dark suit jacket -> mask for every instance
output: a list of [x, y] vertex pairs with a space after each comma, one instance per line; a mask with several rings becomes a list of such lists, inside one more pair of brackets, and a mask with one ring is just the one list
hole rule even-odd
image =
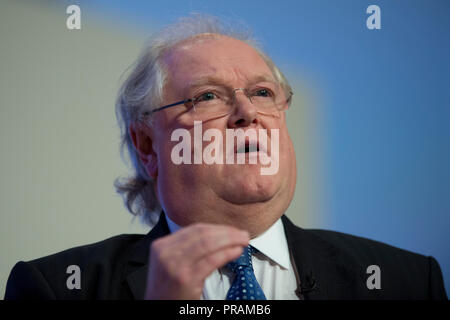
[[[320, 230], [305, 230], [297, 227], [284, 215], [282, 218], [291, 255], [295, 264], [298, 288], [296, 292], [299, 297], [305, 299], [447, 299], [439, 266], [435, 259], [403, 250], [375, 241], [336, 232]], [[11, 271], [6, 288], [5, 299], [142, 299], [144, 294], [150, 244], [157, 238], [170, 233], [163, 213], [158, 223], [147, 235], [121, 235], [93, 244], [74, 248], [49, 256], [28, 262], [18, 262]], [[81, 289], [68, 290], [66, 282], [69, 275], [66, 270], [69, 265], [79, 265], [81, 273]], [[380, 266], [381, 276], [381, 289], [368, 289], [366, 283], [368, 276], [366, 268], [371, 265]]]

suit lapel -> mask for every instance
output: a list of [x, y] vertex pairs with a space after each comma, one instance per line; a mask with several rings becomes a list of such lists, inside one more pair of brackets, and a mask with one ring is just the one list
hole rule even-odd
[[151, 243], [158, 238], [162, 237], [170, 233], [165, 217], [165, 215], [162, 211], [158, 222], [146, 236], [137, 243], [130, 256], [128, 269], [126, 272], [126, 280], [135, 300], [139, 300], [143, 299], [145, 293], [145, 289], [148, 267], [148, 262]]
[[[284, 214], [282, 219], [290, 252], [293, 258], [298, 277], [297, 286], [297, 294], [307, 300], [340, 299], [352, 299], [357, 269], [353, 262], [349, 259], [337, 248], [311, 232], [295, 226]], [[151, 243], [158, 238], [170, 233], [164, 213], [161, 213], [159, 221], [152, 230], [139, 241], [131, 252], [128, 268], [125, 273], [127, 283], [135, 300], [143, 299], [145, 292], [145, 287], [148, 268], [148, 261]]]
[[351, 299], [354, 287], [355, 277], [357, 276], [356, 269], [353, 262], [349, 259], [336, 247], [310, 231], [302, 229], [294, 225], [287, 217], [283, 215], [282, 219], [290, 252], [295, 264], [297, 270], [298, 280], [297, 284], [298, 288], [296, 292], [302, 298], [309, 300], [340, 299]]

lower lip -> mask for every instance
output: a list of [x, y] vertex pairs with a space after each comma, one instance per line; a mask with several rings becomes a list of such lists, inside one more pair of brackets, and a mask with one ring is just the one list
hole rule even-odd
[[260, 151], [253, 151], [249, 152], [241, 153], [236, 153], [236, 155], [243, 154], [244, 154], [246, 158], [249, 158], [258, 157]]

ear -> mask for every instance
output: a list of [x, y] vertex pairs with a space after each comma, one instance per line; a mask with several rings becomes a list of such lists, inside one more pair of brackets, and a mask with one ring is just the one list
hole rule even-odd
[[129, 133], [134, 147], [138, 155], [141, 162], [146, 169], [147, 172], [154, 180], [157, 176], [158, 169], [157, 164], [157, 155], [153, 148], [153, 141], [151, 135], [151, 129], [139, 122], [135, 122], [130, 124], [129, 129]]

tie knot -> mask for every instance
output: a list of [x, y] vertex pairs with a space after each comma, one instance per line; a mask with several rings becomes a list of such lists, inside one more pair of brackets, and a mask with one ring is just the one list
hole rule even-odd
[[235, 272], [240, 266], [242, 270], [243, 267], [249, 267], [253, 270], [252, 263], [252, 259], [253, 247], [249, 245], [249, 246], [245, 247], [241, 256], [227, 264], [227, 268], [234, 272]]
[[267, 300], [262, 289], [255, 276], [252, 264], [252, 253], [256, 253], [258, 250], [249, 245], [237, 259], [227, 264], [227, 267], [233, 272], [235, 276], [226, 297], [227, 300]]

